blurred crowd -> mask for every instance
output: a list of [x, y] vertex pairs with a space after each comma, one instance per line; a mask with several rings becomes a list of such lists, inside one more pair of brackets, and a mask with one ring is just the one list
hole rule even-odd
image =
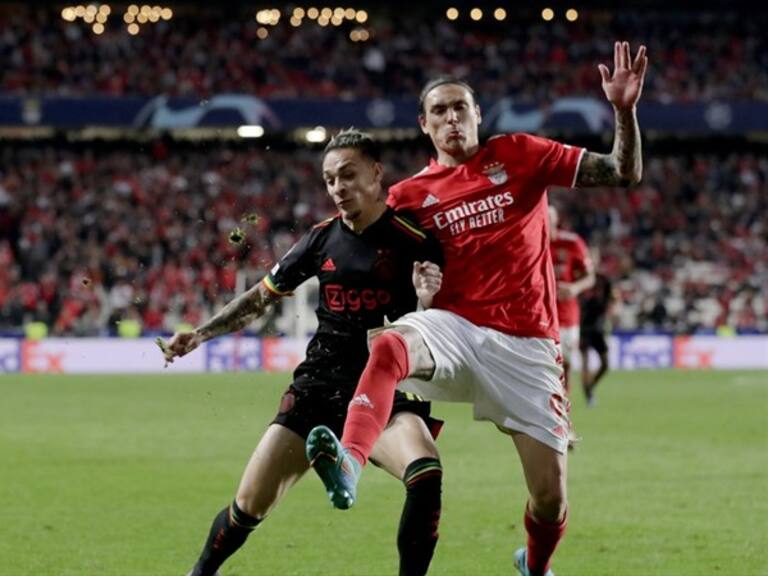
[[[0, 151], [0, 330], [15, 329], [30, 321], [45, 322], [54, 335], [95, 335], [113, 333], [118, 322], [137, 320], [145, 331], [171, 331], [181, 323], [198, 324], [239, 291], [257, 281], [305, 230], [334, 211], [319, 178], [319, 155], [312, 150], [255, 148], [218, 143], [205, 146], [158, 141], [141, 148], [136, 143], [82, 146], [29, 144], [3, 147]], [[740, 330], [768, 330], [768, 158], [744, 153], [725, 155], [647, 155], [643, 183], [629, 190], [601, 189], [580, 193], [553, 189], [551, 197], [560, 208], [566, 226], [580, 233], [602, 253], [601, 269], [617, 282], [621, 295], [613, 327], [621, 329], [664, 329], [684, 334], [724, 326]], [[389, 147], [384, 159], [390, 182], [415, 173], [427, 160], [427, 152], [412, 146]]]
[[263, 97], [301, 98], [314, 97], [369, 98], [384, 96], [414, 97], [427, 79], [445, 72], [469, 79], [483, 98], [510, 96], [520, 101], [549, 101], [560, 96], [602, 96], [596, 64], [612, 62], [612, 44], [617, 38], [647, 45], [650, 62], [644, 99], [664, 102], [723, 99], [768, 101], [768, 11], [758, 6], [748, 13], [723, 8], [717, 11], [698, 10], [584, 9], [576, 22], [567, 22], [560, 13], [552, 22], [543, 21], [537, 9], [518, 8], [501, 23], [486, 16], [482, 22], [471, 22], [464, 13], [457, 22], [448, 21], [443, 11], [416, 6], [406, 12], [383, 4], [372, 12], [365, 26], [374, 36], [366, 42], [351, 42], [349, 35], [356, 23], [323, 27], [305, 17], [300, 27], [290, 26], [287, 10], [263, 40], [252, 9], [211, 10], [189, 5], [177, 7], [172, 21], [142, 25], [138, 35], [129, 35], [119, 10], [114, 9], [102, 35], [95, 35], [84, 21], [65, 22], [58, 7], [32, 4], [0, 5], [0, 52], [4, 64], [0, 76], [0, 93], [19, 95], [151, 95], [164, 94], [204, 98], [216, 93], [243, 92]]

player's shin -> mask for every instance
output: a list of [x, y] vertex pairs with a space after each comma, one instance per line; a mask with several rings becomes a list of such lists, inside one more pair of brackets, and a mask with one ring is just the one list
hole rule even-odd
[[407, 466], [403, 480], [406, 487], [406, 498], [401, 518], [397, 541], [400, 558], [400, 576], [423, 576], [427, 573], [438, 539], [438, 528], [441, 511], [442, 468], [439, 459], [428, 457], [417, 459]]
[[528, 508], [526, 510], [524, 521], [527, 534], [527, 563], [530, 574], [534, 576], [547, 574], [551, 559], [559, 542], [564, 534], [567, 526], [567, 511], [559, 522], [547, 522], [534, 517]]
[[372, 341], [369, 359], [349, 407], [341, 444], [364, 466], [388, 421], [392, 410], [395, 391], [399, 382], [409, 376], [408, 346], [402, 336], [395, 331], [386, 332]]
[[261, 519], [251, 516], [241, 510], [234, 501], [231, 505], [220, 512], [213, 521], [208, 538], [201, 553], [199, 560], [189, 576], [213, 576], [222, 563], [241, 547], [255, 527], [260, 523]]

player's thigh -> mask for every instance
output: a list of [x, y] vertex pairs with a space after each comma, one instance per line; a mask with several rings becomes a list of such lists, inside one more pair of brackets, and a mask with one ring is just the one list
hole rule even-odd
[[237, 494], [238, 505], [247, 513], [259, 517], [266, 516], [290, 487], [294, 485], [308, 469], [309, 465], [305, 455], [305, 441], [301, 436], [281, 424], [272, 424], [268, 428], [251, 456], [241, 479]]
[[534, 503], [544, 506], [564, 506], [567, 498], [567, 452], [561, 453], [544, 443], [526, 434], [515, 432], [512, 436], [520, 458], [529, 492]]
[[404, 325], [396, 325], [387, 329], [396, 332], [405, 340], [408, 349], [409, 359], [410, 377], [417, 378], [430, 379], [435, 371], [435, 362], [433, 356], [424, 339], [421, 335], [418, 330], [410, 326]]
[[409, 464], [414, 461], [421, 458], [439, 458], [439, 454], [431, 433], [422, 417], [411, 412], [401, 412], [393, 416], [374, 447], [371, 457], [380, 467], [398, 479], [402, 479]]

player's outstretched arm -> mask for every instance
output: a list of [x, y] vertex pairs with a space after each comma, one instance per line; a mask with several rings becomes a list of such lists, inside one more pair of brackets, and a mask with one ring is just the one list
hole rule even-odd
[[627, 186], [639, 183], [642, 176], [642, 156], [640, 132], [636, 112], [636, 105], [640, 97], [648, 62], [645, 45], [640, 47], [633, 61], [628, 42], [616, 42], [614, 48], [614, 74], [602, 63], [598, 67], [602, 80], [602, 87], [609, 102], [613, 105], [615, 116], [615, 132], [613, 150], [608, 155], [586, 152], [581, 162], [576, 180], [576, 187], [603, 186]]
[[221, 335], [238, 331], [263, 314], [267, 306], [277, 300], [278, 296], [269, 291], [262, 282], [260, 282], [231, 301], [209, 320], [191, 332], [177, 332], [167, 344], [160, 339], [158, 341], [167, 363], [172, 363], [174, 358], [184, 356], [198, 347], [201, 343]]
[[440, 289], [442, 284], [442, 272], [438, 265], [428, 261], [422, 262], [414, 262], [412, 279], [419, 302], [422, 309], [427, 309], [431, 307], [434, 297]]

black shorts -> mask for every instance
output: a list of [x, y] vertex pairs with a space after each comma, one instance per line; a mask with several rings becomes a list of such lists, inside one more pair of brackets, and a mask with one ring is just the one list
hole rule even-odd
[[585, 351], [589, 350], [591, 348], [595, 350], [600, 354], [604, 354], [608, 352], [608, 348], [604, 332], [598, 330], [582, 329], [580, 336], [580, 350]]
[[[348, 389], [342, 389], [337, 385], [331, 385], [323, 383], [299, 384], [293, 382], [282, 396], [278, 412], [272, 423], [280, 424], [295, 432], [305, 439], [311, 429], [318, 425], [326, 425], [340, 438], [342, 434], [348, 406], [354, 391], [354, 386]], [[431, 404], [414, 394], [396, 391], [392, 415], [402, 412], [410, 412], [422, 418], [435, 439], [444, 422], [430, 417]]]

